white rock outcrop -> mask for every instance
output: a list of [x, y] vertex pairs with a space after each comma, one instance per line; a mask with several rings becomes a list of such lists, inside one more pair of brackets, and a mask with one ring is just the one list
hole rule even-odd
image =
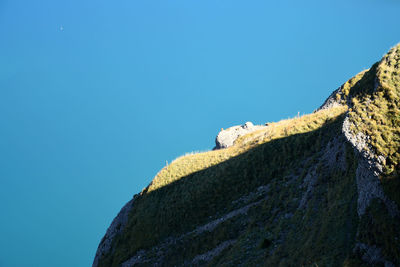
[[383, 190], [379, 176], [382, 172], [385, 159], [382, 155], [377, 156], [372, 152], [372, 148], [368, 145], [369, 136], [362, 132], [354, 134], [351, 129], [353, 125], [348, 116], [346, 116], [342, 126], [342, 132], [347, 139], [359, 154], [358, 166], [356, 172], [356, 178], [358, 194], [358, 204], [357, 211], [360, 218], [363, 215], [373, 199], [377, 198], [383, 201], [391, 216], [393, 217], [399, 214], [399, 212], [395, 203], [386, 197]]
[[247, 122], [243, 125], [230, 127], [230, 128], [223, 130], [220, 131], [216, 138], [215, 143], [216, 141], [216, 147], [213, 149], [220, 149], [229, 147], [233, 145], [234, 143], [239, 137], [247, 134], [264, 128], [268, 126], [258, 125], [254, 125], [250, 122]]

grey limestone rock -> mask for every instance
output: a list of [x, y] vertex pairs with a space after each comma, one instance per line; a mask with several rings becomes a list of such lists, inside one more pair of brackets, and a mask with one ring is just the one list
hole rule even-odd
[[195, 266], [200, 265], [201, 262], [208, 262], [212, 259], [217, 256], [224, 250], [230, 246], [231, 246], [237, 241], [235, 240], [228, 240], [223, 242], [211, 250], [210, 250], [203, 254], [194, 257], [191, 264], [186, 264], [184, 265], [191, 266]]
[[[148, 264], [145, 266], [164, 266], [163, 262], [172, 248], [184, 245], [187, 241], [192, 239], [207, 233], [210, 233], [216, 230], [218, 226], [230, 220], [237, 218], [241, 215], [246, 215], [248, 210], [261, 204], [263, 200], [267, 198], [267, 195], [270, 189], [270, 185], [265, 185], [257, 188], [257, 190], [244, 197], [243, 197], [233, 202], [244, 204], [244, 205], [212, 220], [205, 224], [197, 226], [196, 228], [179, 236], [170, 236], [155, 246], [147, 250], [140, 250], [134, 255], [121, 264], [122, 267], [132, 267], [141, 264]], [[184, 266], [198, 266], [200, 262], [208, 261], [222, 252], [226, 248], [232, 245], [236, 240], [233, 239], [224, 241], [216, 247], [203, 254], [195, 256], [192, 261], [183, 265]], [[257, 201], [257, 197], [263, 197]]]
[[313, 167], [313, 168], [309, 170], [305, 178], [304, 179], [303, 183], [301, 186], [301, 188], [306, 188], [301, 200], [300, 201], [298, 209], [302, 209], [306, 208], [308, 200], [310, 199], [313, 193], [315, 185], [316, 185], [318, 177], [316, 173], [316, 167]]
[[[376, 174], [372, 169], [370, 164], [362, 157], [358, 162], [358, 166], [356, 172], [356, 180], [358, 192], [358, 196], [357, 211], [360, 218], [364, 214], [370, 203], [373, 199], [377, 198], [383, 200], [388, 208], [392, 206], [389, 202], [384, 193], [378, 176]], [[390, 212], [393, 214], [394, 211]]]
[[354, 252], [359, 252], [362, 256], [362, 260], [372, 266], [377, 266], [394, 267], [395, 265], [391, 262], [385, 259], [382, 255], [381, 249], [374, 245], [370, 246], [364, 243], [356, 243], [354, 250]]
[[342, 95], [342, 90], [343, 86], [340, 87], [331, 93], [331, 94], [317, 110], [320, 111], [318, 110], [328, 109], [332, 107], [340, 105], [340, 100], [337, 100], [336, 97], [337, 94]]
[[321, 157], [322, 160], [329, 169], [330, 171], [334, 168], [338, 168], [343, 171], [346, 170], [347, 167], [345, 155], [345, 140], [342, 136], [338, 136], [329, 141], [323, 152], [322, 156]]
[[[320, 163], [324, 163], [330, 171], [333, 171], [336, 167], [343, 171], [346, 169], [345, 150], [344, 141], [344, 137], [338, 136], [329, 141], [322, 154], [320, 158], [321, 159]], [[299, 209], [305, 209], [314, 192], [314, 189], [318, 181], [319, 177], [317, 173], [317, 168], [318, 164], [316, 164], [311, 168], [309, 169], [304, 179], [300, 189], [305, 189], [304, 193], [299, 203]]]
[[133, 206], [134, 201], [136, 198], [136, 194], [131, 201], [125, 204], [125, 205], [114, 219], [111, 224], [107, 230], [105, 235], [102, 239], [98, 247], [92, 267], [97, 267], [101, 258], [105, 255], [109, 253], [111, 248], [112, 242], [116, 235], [120, 234], [124, 228], [128, 220], [128, 215]]
[[[317, 110], [317, 111], [325, 109], [328, 109], [335, 106], [342, 105], [344, 99], [345, 100], [346, 100], [343, 92], [344, 86], [344, 84], [342, 85], [331, 93], [331, 94]], [[346, 103], [349, 104], [351, 103]]]
[[234, 143], [239, 137], [263, 128], [267, 127], [268, 126], [258, 125], [254, 125], [250, 122], [247, 122], [243, 125], [230, 127], [230, 128], [223, 130], [220, 131], [216, 138], [216, 147], [213, 149], [220, 149], [229, 147], [233, 145]]
[[359, 154], [358, 166], [356, 172], [356, 179], [358, 194], [358, 202], [357, 211], [360, 218], [365, 212], [372, 200], [376, 198], [381, 199], [385, 204], [391, 216], [393, 217], [399, 214], [397, 206], [394, 202], [388, 199], [384, 193], [379, 177], [382, 172], [385, 159], [382, 155], [377, 156], [369, 146], [368, 143], [370, 137], [362, 132], [354, 133], [351, 130], [352, 123], [347, 116], [343, 122], [342, 131], [347, 140], [351, 143], [354, 148]]

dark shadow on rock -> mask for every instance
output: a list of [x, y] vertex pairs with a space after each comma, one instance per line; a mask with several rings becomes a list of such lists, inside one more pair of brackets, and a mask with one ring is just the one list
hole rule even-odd
[[[221, 163], [191, 174], [151, 192], [145, 192], [137, 198], [130, 213], [128, 222], [121, 235], [117, 236], [113, 242], [113, 252], [102, 259], [100, 266], [116, 266], [127, 260], [141, 249], [147, 249], [168, 238], [181, 235], [194, 229], [198, 226], [206, 223], [217, 216], [230, 211], [233, 207], [232, 202], [264, 185], [268, 184], [274, 179], [279, 179], [292, 174], [293, 170], [302, 168], [306, 161], [316, 156], [332, 138], [341, 134], [341, 124], [344, 116], [340, 116], [334, 120], [329, 120], [319, 129], [305, 133], [292, 135], [265, 143], [255, 147], [239, 155]], [[271, 245], [270, 240], [265, 239], [262, 245], [265, 249]]]

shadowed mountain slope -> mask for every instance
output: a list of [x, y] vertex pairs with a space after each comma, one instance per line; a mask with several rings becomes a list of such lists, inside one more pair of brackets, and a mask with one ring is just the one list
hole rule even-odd
[[400, 203], [400, 151], [400, 44], [369, 69], [358, 74], [333, 92], [317, 112], [304, 116], [273, 123], [238, 138], [231, 147], [181, 157], [162, 169], [145, 189], [126, 204], [112, 223], [99, 245], [93, 266], [317, 266], [396, 266], [400, 265], [400, 231], [398, 207]]

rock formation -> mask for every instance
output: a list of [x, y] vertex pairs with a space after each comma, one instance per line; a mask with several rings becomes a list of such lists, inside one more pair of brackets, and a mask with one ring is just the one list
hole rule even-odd
[[390, 50], [383, 58], [369, 69], [358, 74], [334, 91], [317, 111], [311, 114], [262, 126], [254, 126], [251, 122], [223, 130], [216, 136], [216, 150], [181, 157], [161, 170], [147, 188], [126, 204], [114, 220], [101, 241], [93, 263], [93, 267], [110, 266], [351, 266], [400, 266], [400, 226], [399, 222], [400, 184], [400, 44]]
[[222, 129], [217, 136], [215, 141], [216, 145], [214, 149], [219, 149], [226, 148], [232, 146], [237, 139], [239, 137], [258, 130], [265, 128], [267, 126], [258, 125], [254, 125], [250, 122], [247, 122], [243, 125], [230, 127], [230, 128], [224, 130]]

